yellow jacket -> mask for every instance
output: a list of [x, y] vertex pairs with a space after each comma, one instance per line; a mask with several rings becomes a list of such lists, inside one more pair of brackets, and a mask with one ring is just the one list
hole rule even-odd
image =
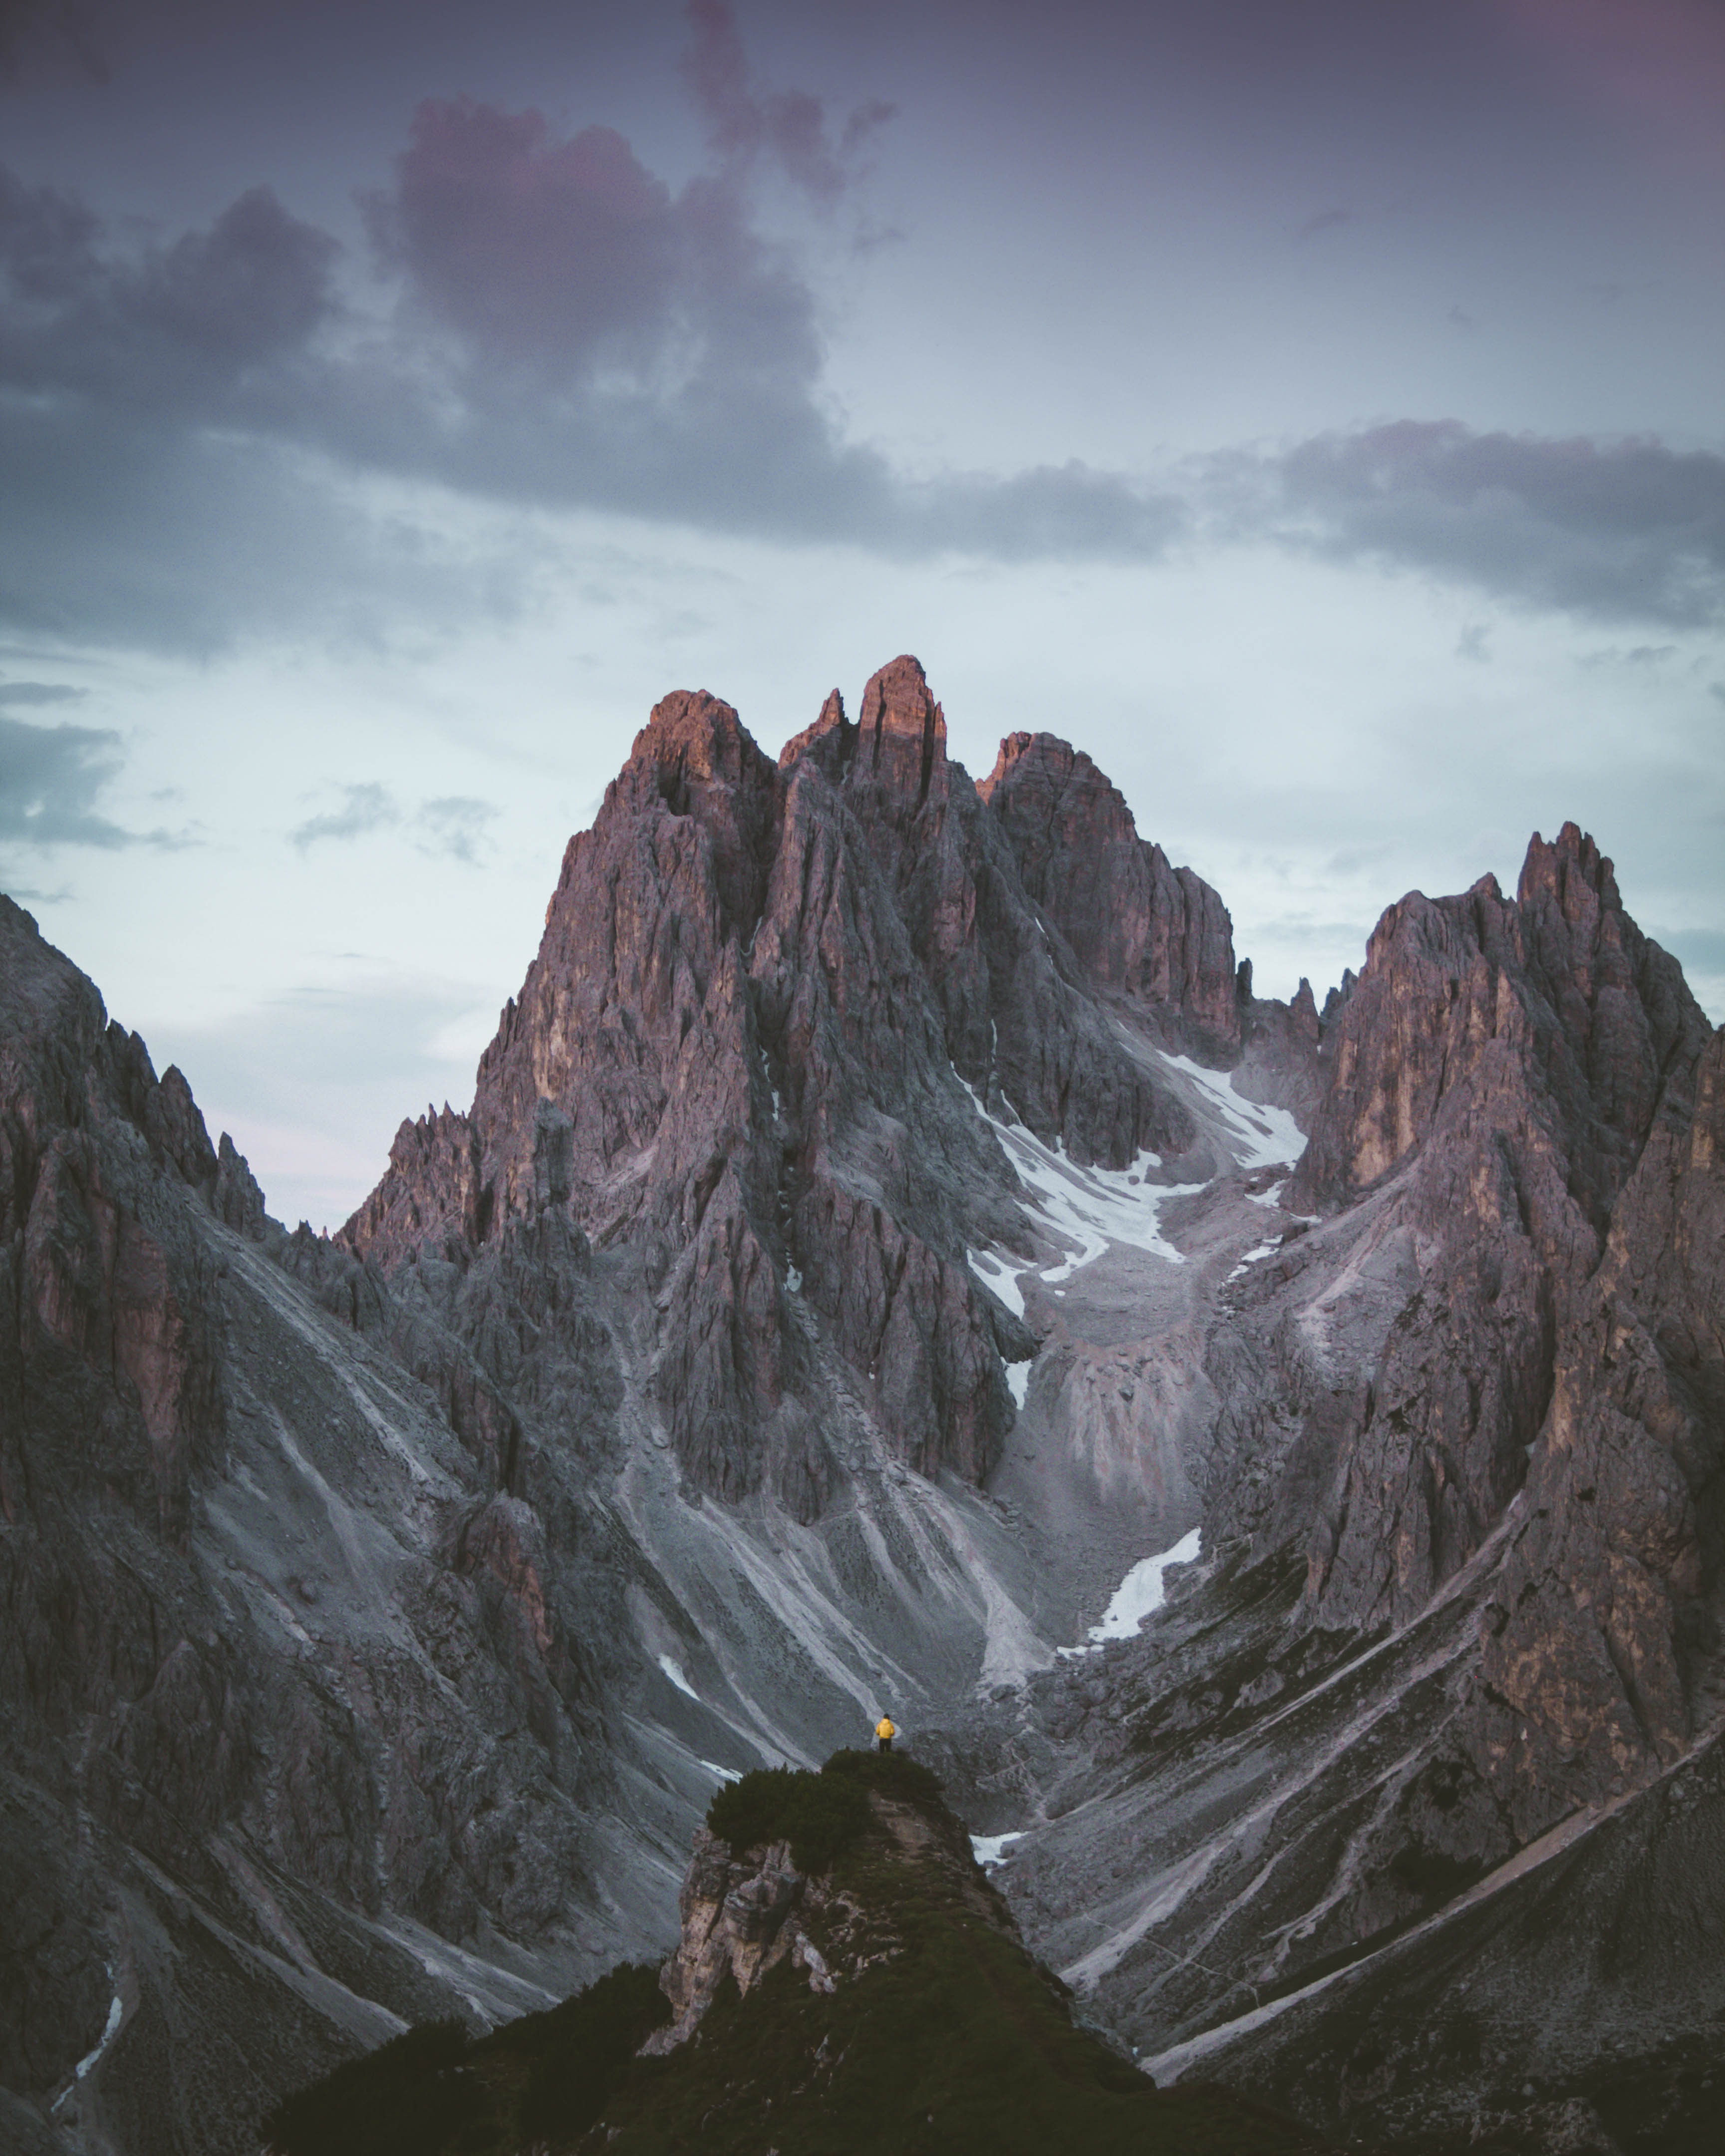
[[875, 1733], [879, 1739], [890, 1740], [896, 1734], [895, 1727], [890, 1718], [884, 1717], [876, 1726]]

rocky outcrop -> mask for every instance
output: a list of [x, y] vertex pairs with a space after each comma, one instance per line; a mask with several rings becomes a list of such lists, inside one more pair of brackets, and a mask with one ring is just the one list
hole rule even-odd
[[671, 1444], [692, 1486], [732, 1503], [768, 1487], [800, 1518], [817, 1514], [834, 1482], [819, 1432], [821, 1354], [829, 1349], [861, 1383], [901, 1458], [922, 1472], [986, 1476], [1012, 1417], [1001, 1358], [1028, 1353], [1029, 1340], [968, 1270], [971, 1244], [1031, 1246], [1017, 1183], [975, 1100], [1090, 1158], [1125, 1166], [1147, 1149], [1176, 1154], [1191, 1140], [1190, 1119], [1085, 993], [1080, 971], [1026, 895], [999, 824], [947, 752], [944, 721], [916, 660], [902, 658], [870, 679], [855, 726], [837, 695], [774, 766], [718, 699], [685, 692], [659, 705], [590, 830], [571, 841], [539, 953], [480, 1063], [473, 1108], [402, 1127], [386, 1177], [341, 1239], [393, 1281], [424, 1250], [447, 1250], [459, 1265], [531, 1220], [564, 1217], [598, 1245], [629, 1249], [652, 1296], [645, 1353]]
[[[460, 1378], [490, 1382], [444, 1332], [448, 1419], [381, 1349], [413, 1325], [374, 1269], [304, 1229], [285, 1236], [230, 1139], [214, 1149], [180, 1074], [156, 1078], [141, 1042], [108, 1023], [95, 991], [9, 901], [0, 901], [0, 1785], [8, 1857], [28, 1865], [28, 1888], [0, 1930], [0, 1998], [31, 2003], [0, 2016], [0, 2079], [56, 2148], [95, 2101], [114, 2145], [234, 2146], [283, 2076], [451, 2000], [390, 1928], [421, 1922], [469, 1942], [495, 1928], [545, 1944], [590, 1896], [585, 1825], [615, 1768], [596, 1712], [595, 1651], [614, 1655], [614, 1595], [590, 1605], [579, 1646], [569, 1616], [571, 1553], [582, 1546], [579, 1460], [535, 1460], [484, 1426], [481, 1399], [464, 1437]], [[606, 1397], [591, 1348], [573, 1432], [603, 1421]], [[562, 1548], [547, 1548], [542, 1513], [497, 1487], [511, 1482], [560, 1517]], [[530, 1267], [541, 1306], [559, 1281], [544, 1250]], [[100, 2098], [73, 2071], [100, 2052]], [[164, 2085], [162, 2046], [189, 2071]]]
[[1424, 1251], [1417, 1287], [1394, 1317], [1373, 1375], [1368, 1414], [1312, 1545], [1312, 1599], [1327, 1619], [1360, 1624], [1408, 1617], [1469, 1558], [1521, 1486], [1553, 1394], [1559, 1337], [1598, 1262], [1618, 1196], [1661, 1114], [1682, 1118], [1707, 1028], [1675, 963], [1624, 913], [1609, 862], [1572, 824], [1552, 845], [1533, 839], [1514, 902], [1487, 877], [1463, 897], [1431, 902], [1416, 894], [1389, 910], [1373, 935], [1365, 969], [1335, 1029], [1328, 1088], [1290, 1200], [1297, 1208], [1336, 1202], [1408, 1167], [1397, 1214]]
[[1483, 1619], [1476, 1744], [1481, 1768], [1523, 1838], [1538, 1832], [1578, 1804], [1623, 1789], [1655, 1766], [1670, 1766], [1725, 1709], [1725, 1540], [1716, 1500], [1725, 1449], [1725, 1038], [1715, 1033], [1689, 1076], [1667, 1091], [1639, 1163], [1615, 1209], [1601, 1264], [1574, 1301], [1558, 1346], [1552, 1402], [1528, 1478], [1524, 1511]]
[[[1205, 1325], [1204, 1558], [1142, 1638], [1048, 1674], [1004, 1758], [977, 1770], [979, 1790], [1050, 1751], [1014, 1815], [1038, 1819], [1009, 1870], [1029, 1931], [1165, 2075], [1234, 2071], [1329, 2128], [1460, 2148], [1489, 2112], [1527, 2126], [1610, 2102], [1619, 2146], [1635, 2112], [1701, 2118], [1687, 2076], [1705, 2013], [1673, 2004], [1686, 1985], [1710, 1996], [1711, 1967], [1671, 1882], [1712, 1829], [1725, 1697], [1725, 1599], [1714, 1494], [1725, 1457], [1725, 1287], [1724, 1052], [1668, 957], [1638, 932], [1594, 842], [1568, 825], [1550, 845], [1536, 836], [1513, 901], [1488, 880], [1455, 899], [1406, 898], [1378, 924], [1363, 972], [1319, 1017], [1303, 995], [1277, 1023], [1322, 1086], [1310, 1145], [1262, 1246], [1225, 1277]], [[1664, 1922], [1676, 1969], [1656, 2013], [1639, 2008]], [[1600, 2056], [1633, 2024], [1634, 2063]], [[1639, 1878], [1663, 1914], [1641, 1927]]]
[[1241, 1044], [1241, 1005], [1230, 916], [1219, 895], [1189, 869], [1172, 867], [1160, 846], [1140, 839], [1125, 799], [1086, 755], [1050, 734], [1018, 732], [1004, 740], [993, 772], [978, 787], [1009, 839], [1025, 890], [1059, 928], [1089, 979], [1142, 1000], [1163, 1019], [1176, 1045], [1191, 1044], [1217, 1061], [1230, 1061]]
[[798, 1917], [830, 1898], [819, 1884], [805, 1880], [792, 1863], [788, 1843], [779, 1841], [735, 1857], [726, 1845], [703, 1827], [696, 1833], [691, 1857], [679, 1896], [681, 1939], [660, 1973], [660, 1986], [672, 2006], [673, 2021], [648, 2039], [644, 2051], [663, 2056], [689, 2040], [727, 1976], [743, 1996], [787, 1958], [807, 1973], [810, 1990], [831, 1993], [835, 1984], [824, 1957], [807, 1937]]
[[[1013, 1861], [1068, 1971], [1137, 2033], [1174, 2047], [1430, 1923], [1590, 1806], [1640, 1805], [1711, 1742], [1723, 1709], [1722, 1051], [1671, 961], [1634, 927], [1599, 850], [1573, 827], [1532, 846], [1519, 887], [1393, 906], [1342, 992], [1255, 999], [1215, 895], [1147, 844], [1096, 767], [1049, 736], [1014, 737], [983, 789], [949, 758], [942, 711], [906, 657], [769, 760], [716, 697], [667, 697], [564, 863], [537, 956], [480, 1065], [472, 1106], [402, 1125], [380, 1185], [336, 1239], [272, 1223], [247, 1164], [17, 908], [0, 908], [0, 1782], [18, 1923], [0, 1930], [0, 2081], [64, 2139], [84, 2103], [128, 2147], [170, 2052], [214, 2103], [207, 2145], [238, 2145], [284, 2059], [295, 2074], [470, 1996], [500, 2014], [658, 1938], [669, 1870], [721, 1762], [821, 1755], [880, 1691], [991, 1725], [992, 1780], [1036, 1826]], [[701, 1846], [684, 1897], [678, 2029], [796, 1957], [824, 2010], [848, 1918], [788, 1861]], [[1166, 1548], [1203, 1508], [1205, 1552], [1145, 1636], [1056, 1662], [1147, 1546]], [[988, 1898], [954, 1842], [942, 1892]]]
[[1674, 959], [1644, 936], [1623, 909], [1610, 862], [1573, 823], [1549, 844], [1534, 834], [1513, 902], [1488, 875], [1463, 896], [1432, 901], [1414, 892], [1384, 913], [1368, 943], [1366, 967], [1333, 1020], [1330, 1086], [1293, 1194], [1296, 1203], [1332, 1203], [1373, 1183], [1432, 1136], [1474, 1114], [1515, 1122], [1507, 1093], [1527, 1094], [1537, 1121], [1566, 1152], [1579, 1208], [1598, 1231], [1645, 1141], [1663, 1088], [1674, 1068], [1692, 1061], [1708, 1029]]
[[1017, 1117], [1081, 1160], [1124, 1167], [1146, 1149], [1175, 1155], [1192, 1142], [1193, 1127], [1179, 1105], [1126, 1050], [1086, 992], [1086, 976], [1063, 939], [1050, 941], [1048, 920], [1026, 890], [1009, 832], [962, 767], [947, 758], [945, 720], [915, 659], [901, 657], [870, 680], [856, 726], [850, 726], [835, 691], [815, 729], [794, 744], [795, 761], [813, 760], [838, 787], [867, 836], [942, 1015], [947, 1055], [963, 1080], [999, 1113]]

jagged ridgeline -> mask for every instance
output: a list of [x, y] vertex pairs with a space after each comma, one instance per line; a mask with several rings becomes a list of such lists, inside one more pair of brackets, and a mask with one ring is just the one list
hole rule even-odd
[[[403, 1123], [377, 1188], [334, 1236], [275, 1223], [244, 1159], [22, 909], [0, 898], [0, 2147], [7, 2156], [230, 2156], [285, 2092], [408, 2035], [403, 2077], [444, 2090], [449, 2133], [519, 2129], [548, 2011], [563, 2059], [634, 2059], [604, 2106], [718, 2075], [721, 2029], [754, 2030], [734, 2071], [802, 2087], [822, 2020], [950, 1964], [949, 2012], [1023, 2014], [1027, 2058], [1146, 2127], [1175, 2112], [1126, 2093], [998, 1922], [997, 1901], [904, 1789], [751, 1772], [824, 1758], [891, 1713], [979, 1831], [1013, 1838], [993, 1880], [1086, 2014], [1137, 2051], [1168, 2098], [1209, 2077], [1365, 2148], [1712, 2148], [1725, 1979], [1725, 1040], [1625, 906], [1609, 859], [1574, 824], [1532, 842], [1516, 886], [1398, 901], [1330, 997], [1255, 995], [1218, 894], [1147, 839], [1091, 759], [1050, 733], [1010, 736], [980, 784], [955, 762], [922, 668], [901, 658], [771, 757], [716, 696], [666, 696], [561, 867], [538, 952], [480, 1064], [470, 1104]], [[898, 1956], [850, 1973], [823, 1881], [896, 1866], [918, 1882]], [[683, 1891], [724, 1965], [682, 1948], [659, 1990], [690, 1846], [720, 1783], [733, 1786]], [[734, 1892], [768, 1943], [718, 1922]]]
[[933, 1773], [911, 1758], [845, 1750], [816, 1774], [779, 1769], [752, 1773], [715, 1797], [682, 1890], [683, 1940], [661, 1973], [625, 1965], [561, 2006], [470, 2040], [451, 2020], [413, 2030], [280, 2106], [264, 2128], [273, 2156], [497, 2156], [539, 2148], [644, 2156], [695, 2148], [723, 2156], [895, 2156], [898, 2151], [975, 2152], [975, 2156], [1293, 2156], [1319, 2146], [1296, 2125], [1210, 2086], [1162, 2093], [1116, 2049], [1073, 2018], [1071, 1994], [1024, 1950], [1011, 1914], [980, 1868]]

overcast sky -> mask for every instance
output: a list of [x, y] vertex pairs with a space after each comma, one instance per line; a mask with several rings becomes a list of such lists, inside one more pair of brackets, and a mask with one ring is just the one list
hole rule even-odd
[[1529, 834], [1576, 818], [1615, 859], [1626, 904], [1725, 1014], [1725, 0], [1134, 0], [1134, 5], [517, 0], [0, 0], [0, 878], [249, 1156], [277, 1214], [336, 1225], [376, 1180], [401, 1116], [471, 1097], [473, 1063], [533, 953], [558, 862], [658, 697], [677, 686], [724, 695], [769, 751], [901, 649], [924, 660], [960, 757], [979, 776], [1010, 729], [1046, 726], [1086, 748], [1125, 791], [1142, 830], [1219, 888], [1262, 989], [1327, 988], [1397, 896], [1515, 875]]

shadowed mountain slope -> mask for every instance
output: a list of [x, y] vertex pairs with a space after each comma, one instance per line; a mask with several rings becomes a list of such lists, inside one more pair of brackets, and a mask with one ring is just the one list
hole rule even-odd
[[[1292, 1217], [1276, 1247], [1220, 1284], [1201, 1353], [1216, 1403], [1204, 1459], [1204, 1561], [1142, 1637], [1040, 1681], [1015, 1736], [976, 1762], [991, 1827], [1039, 1818], [1007, 1873], [1031, 1940], [1165, 2071], [1220, 2068], [1324, 2127], [1373, 2137], [1472, 2117], [1558, 2110], [1610, 2029], [1646, 2050], [1713, 2026], [1712, 1976], [1673, 1871], [1656, 1871], [1672, 1989], [1689, 1985], [1693, 2010], [1654, 2025], [1633, 2009], [1631, 1962], [1607, 1974], [1596, 1953], [1619, 1921], [1592, 1850], [1659, 1843], [1673, 1801], [1725, 1826], [1710, 1769], [1725, 1698], [1717, 1510], [1725, 1430], [1719, 1310], [1725, 1241], [1718, 1103], [1724, 1052], [1668, 957], [1635, 930], [1594, 842], [1568, 825], [1550, 845], [1536, 838], [1513, 902], [1488, 880], [1459, 899], [1406, 898], [1378, 924], [1363, 973], [1323, 1036], [1324, 1086], [1308, 1150], [1281, 1200]], [[1404, 2003], [1467, 1985], [1471, 2050], [1426, 2048], [1378, 2002], [1379, 1969]], [[1536, 1966], [1543, 1938], [1592, 1974], [1553, 1992], [1545, 2016], [1481, 1966]]]
[[778, 2151], [780, 2156], [872, 2156], [919, 2149], [1036, 2155], [1053, 2148], [1143, 2156], [1294, 2156], [1321, 2146], [1292, 2123], [1213, 2087], [1159, 2094], [1121, 2053], [1072, 2021], [1065, 1987], [1031, 1960], [932, 1776], [906, 1758], [839, 1753], [819, 1776], [754, 1777], [719, 1799], [697, 1840], [680, 1897], [682, 1940], [659, 1977], [667, 2020], [654, 2029], [650, 1997], [615, 2020], [608, 2050], [580, 2039], [614, 1978], [593, 1995], [439, 2056], [443, 2104], [425, 2106], [423, 2065], [400, 2046], [283, 2106], [270, 2134], [276, 2156], [346, 2156], [348, 2121], [376, 2118], [357, 2156], [441, 2156], [454, 2148], [506, 2156], [535, 2144], [557, 2149]]
[[[1013, 737], [983, 788], [947, 757], [944, 720], [915, 660], [899, 659], [770, 760], [716, 697], [668, 696], [562, 865], [538, 955], [480, 1065], [472, 1106], [402, 1125], [380, 1185], [334, 1240], [278, 1227], [244, 1162], [17, 907], [0, 916], [0, 2138], [55, 2156], [239, 2149], [280, 2092], [413, 2022], [502, 2023], [670, 1943], [688, 1835], [725, 1776], [820, 1759], [891, 1708], [980, 1829], [1020, 1831], [999, 1877], [1031, 1944], [1167, 2082], [1209, 2068], [1366, 2145], [1420, 2132], [1546, 2135], [1620, 2001], [1628, 2086], [1674, 2105], [1718, 2010], [1669, 1851], [1724, 1828], [1712, 1774], [1722, 1686], [1725, 1055], [1668, 957], [1635, 928], [1599, 849], [1572, 826], [1532, 844], [1517, 891], [1401, 901], [1326, 1004], [1254, 998], [1216, 895], [1142, 841], [1106, 779], [1053, 736]], [[1671, 1936], [1664, 2033], [1622, 2005], [1641, 1948], [1611, 1962], [1640, 1875]], [[1471, 2037], [1420, 2049], [1383, 2018], [1467, 1985]], [[1554, 2018], [1518, 2010], [1547, 1938], [1594, 1973]]]

